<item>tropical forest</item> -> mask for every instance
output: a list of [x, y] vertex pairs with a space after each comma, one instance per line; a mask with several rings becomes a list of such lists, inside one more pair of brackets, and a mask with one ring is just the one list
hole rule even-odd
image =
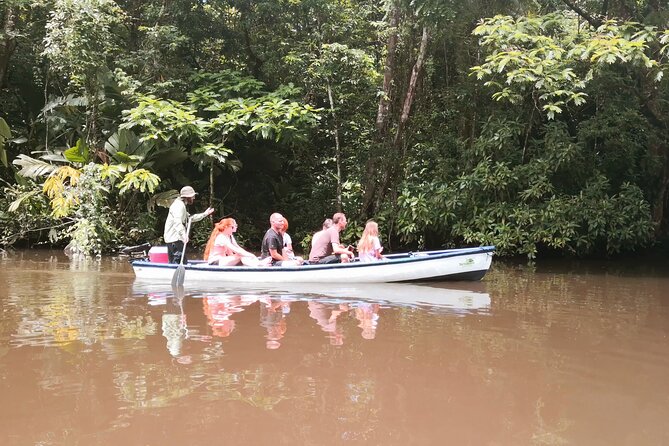
[[669, 235], [669, 6], [656, 0], [2, 0], [0, 10], [0, 250], [49, 246], [93, 257], [117, 252], [119, 247], [144, 243], [161, 244], [167, 208], [186, 184], [199, 192], [190, 213], [214, 207], [212, 218], [193, 225], [190, 242], [194, 249], [203, 248], [214, 222], [229, 215], [239, 221], [239, 239], [250, 248], [257, 249], [272, 211], [287, 217], [296, 247], [308, 251], [311, 236], [333, 212], [346, 212], [349, 222], [342, 239], [357, 241], [368, 218], [378, 222], [383, 243], [388, 251], [495, 245], [499, 255], [532, 258], [539, 256], [616, 256], [666, 246]]

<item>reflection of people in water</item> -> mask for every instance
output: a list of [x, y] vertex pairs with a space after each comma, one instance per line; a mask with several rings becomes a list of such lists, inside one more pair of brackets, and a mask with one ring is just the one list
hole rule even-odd
[[370, 339], [375, 339], [379, 316], [379, 304], [377, 303], [360, 302], [355, 305], [354, 313], [359, 322], [358, 326], [362, 329], [361, 335], [365, 339], [372, 340]]
[[331, 345], [343, 345], [344, 337], [342, 328], [337, 323], [338, 317], [343, 313], [349, 311], [349, 307], [348, 304], [333, 304], [325, 303], [313, 300], [309, 300], [308, 305], [310, 312], [310, 316], [315, 320], [324, 332], [328, 333]]
[[273, 299], [270, 297], [260, 298], [260, 325], [264, 327], [267, 331], [266, 340], [266, 349], [278, 349], [281, 345], [280, 341], [284, 336], [287, 329], [286, 318], [290, 311], [290, 302], [279, 299]]
[[203, 297], [203, 302], [204, 312], [212, 329], [212, 335], [219, 337], [226, 337], [230, 335], [235, 327], [235, 321], [229, 317], [234, 313], [241, 312], [247, 306], [255, 302], [256, 298], [249, 299], [247, 296], [242, 296], [238, 295], [234, 296], [224, 295], [212, 295]]
[[170, 354], [182, 363], [190, 363], [190, 356], [182, 356], [183, 341], [188, 338], [188, 334], [186, 320], [186, 316], [183, 310], [183, 296], [180, 297], [171, 297], [166, 299], [166, 310], [162, 317], [162, 334], [167, 340], [166, 345]]

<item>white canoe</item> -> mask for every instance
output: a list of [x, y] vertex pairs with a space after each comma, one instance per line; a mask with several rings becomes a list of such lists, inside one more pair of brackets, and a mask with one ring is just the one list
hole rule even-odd
[[[185, 277], [184, 286], [190, 287], [203, 282], [227, 284], [236, 283], [258, 284], [263, 283], [376, 283], [455, 280], [460, 281], [480, 280], [487, 272], [491, 264], [494, 246], [387, 255], [387, 260], [371, 263], [354, 262], [345, 264], [309, 265], [286, 267], [247, 267], [243, 266], [225, 267], [214, 266], [203, 263], [190, 263], [185, 266]], [[132, 264], [137, 279], [144, 280], [170, 282], [178, 265], [135, 260]]]

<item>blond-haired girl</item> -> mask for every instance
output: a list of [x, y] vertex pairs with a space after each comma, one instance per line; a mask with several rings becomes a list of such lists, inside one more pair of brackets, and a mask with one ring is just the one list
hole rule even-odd
[[357, 248], [359, 255], [359, 260], [362, 262], [372, 262], [384, 259], [381, 253], [383, 249], [378, 236], [378, 224], [370, 219], [366, 225], [361, 238], [358, 243]]

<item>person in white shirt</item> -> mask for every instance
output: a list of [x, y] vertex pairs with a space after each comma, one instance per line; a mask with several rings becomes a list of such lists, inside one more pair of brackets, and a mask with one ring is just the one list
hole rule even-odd
[[[209, 207], [202, 213], [191, 215], [188, 214], [186, 206], [192, 204], [194, 201], [196, 193], [191, 186], [184, 186], [180, 191], [180, 195], [170, 206], [164, 229], [164, 240], [167, 246], [169, 263], [180, 263], [183, 250], [184, 244], [188, 243], [188, 235], [186, 229], [186, 225], [189, 217], [193, 223], [199, 221], [214, 212], [213, 208]], [[186, 263], [185, 256], [182, 263]]]
[[361, 238], [357, 246], [360, 262], [372, 262], [385, 259], [381, 254], [383, 250], [378, 235], [378, 224], [370, 219], [366, 225]]
[[288, 258], [290, 260], [297, 260], [301, 262], [305, 262], [303, 258], [295, 255], [292, 244], [292, 240], [291, 236], [287, 233], [288, 227], [289, 229], [289, 224], [288, 220], [284, 217], [284, 225], [282, 229], [283, 247], [283, 256]]

